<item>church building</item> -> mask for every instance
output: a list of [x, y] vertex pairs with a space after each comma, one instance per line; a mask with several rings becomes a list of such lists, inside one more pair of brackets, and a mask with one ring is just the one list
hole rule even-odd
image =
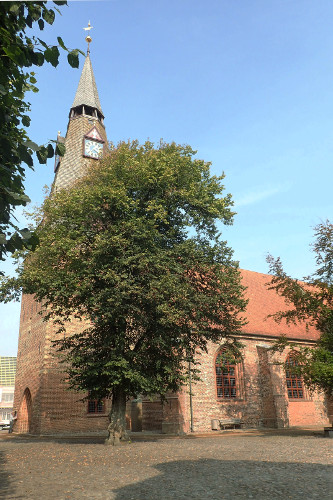
[[[175, 434], [193, 432], [213, 432], [225, 425], [243, 425], [249, 427], [264, 427], [279, 428], [295, 426], [329, 425], [329, 403], [323, 394], [311, 393], [304, 387], [302, 379], [294, 375], [292, 369], [294, 360], [286, 353], [274, 354], [269, 350], [275, 340], [283, 334], [299, 345], [313, 346], [318, 338], [318, 332], [314, 329], [306, 329], [305, 325], [289, 326], [276, 323], [266, 316], [286, 307], [284, 301], [273, 291], [266, 288], [271, 276], [249, 271], [241, 270], [243, 285], [247, 287], [245, 295], [249, 300], [246, 315], [248, 322], [244, 327], [240, 339], [244, 346], [243, 358], [241, 362], [233, 364], [230, 360], [223, 363], [223, 345], [209, 344], [207, 353], [198, 354], [202, 381], [192, 383], [177, 394], [170, 394], [163, 406], [159, 399], [154, 400], [142, 398], [128, 402], [127, 413], [128, 427], [133, 431], [152, 431]], [[19, 341], [15, 387], [14, 409], [18, 411], [14, 433], [54, 434], [95, 433], [107, 430], [110, 401], [81, 401], [78, 393], [68, 390], [66, 380], [51, 342], [55, 339], [55, 329], [51, 323], [44, 322], [39, 312], [41, 307], [30, 294], [22, 297]], [[89, 46], [91, 38], [87, 36], [88, 50], [73, 104], [70, 110], [67, 130], [65, 138], [58, 136], [58, 142], [65, 142], [66, 152], [63, 158], [56, 157], [53, 190], [65, 189], [85, 173], [91, 164], [107, 153], [107, 137], [104, 122], [104, 117], [91, 64]], [[69, 335], [78, 332], [81, 325], [73, 319], [68, 330]], [[281, 363], [287, 361], [291, 370], [285, 370]]]

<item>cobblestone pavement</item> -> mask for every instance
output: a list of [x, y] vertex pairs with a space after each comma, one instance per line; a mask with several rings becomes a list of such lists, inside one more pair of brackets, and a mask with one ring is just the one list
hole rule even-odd
[[1, 435], [0, 444], [0, 498], [13, 499], [41, 499], [45, 500], [86, 499], [124, 500], [197, 499], [203, 500], [254, 499], [333, 500], [333, 462], [332, 458], [333, 440], [314, 433], [253, 432], [245, 433], [239, 432], [227, 432], [220, 436], [188, 439], [170, 439], [142, 440], [124, 444], [118, 447], [110, 447], [103, 444], [100, 439], [49, 439]]

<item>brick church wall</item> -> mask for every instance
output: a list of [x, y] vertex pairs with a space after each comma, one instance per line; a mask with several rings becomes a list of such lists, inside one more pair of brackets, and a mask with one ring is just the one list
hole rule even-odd
[[[322, 393], [305, 391], [305, 398], [297, 400], [288, 400], [284, 368], [279, 363], [284, 361], [286, 355], [273, 355], [267, 350], [272, 344], [266, 339], [249, 339], [242, 338], [241, 340], [244, 345], [243, 376], [240, 382], [243, 386], [240, 390], [240, 397], [226, 400], [218, 399], [216, 393], [215, 368], [215, 358], [220, 346], [212, 344], [209, 345], [207, 354], [198, 355], [201, 373], [201, 381], [192, 384], [193, 427], [195, 432], [209, 432], [211, 428], [211, 419], [219, 419], [240, 418], [247, 427], [283, 427], [309, 425], [328, 426], [327, 409], [327, 401]], [[189, 432], [190, 420], [189, 394], [188, 387], [183, 390], [182, 397], [184, 401], [183, 408], [184, 431]]]
[[[308, 425], [328, 425], [327, 412], [327, 404], [322, 394], [305, 392], [305, 398], [301, 400], [288, 400], [284, 369], [279, 363], [283, 362], [287, 355], [272, 355], [268, 349], [273, 344], [269, 339], [248, 336], [241, 339], [244, 346], [244, 358], [238, 369], [238, 393], [235, 399], [221, 400], [216, 397], [215, 360], [220, 345], [208, 344], [208, 352], [197, 355], [201, 372], [201, 381], [192, 381], [193, 431], [198, 432], [210, 432], [212, 419], [240, 418], [248, 427], [282, 427]], [[46, 324], [39, 313], [40, 307], [31, 296], [24, 295], [22, 304], [19, 357], [24, 350], [24, 356], [18, 363], [18, 374], [16, 380], [15, 407], [21, 409], [22, 415], [18, 419], [16, 432], [30, 432], [40, 434], [92, 433], [106, 431], [108, 423], [108, 412], [110, 408], [110, 401], [106, 401], [105, 414], [87, 414], [87, 402], [79, 400], [85, 395], [68, 390], [62, 367], [52, 345], [55, 336], [54, 329], [50, 323]], [[190, 403], [189, 388], [185, 387], [178, 395], [170, 394], [162, 406], [160, 399], [152, 400], [143, 397], [142, 402], [128, 403], [128, 428], [139, 430], [177, 434], [190, 431]], [[27, 417], [23, 417], [27, 404], [25, 396], [26, 388], [31, 393], [30, 425], [27, 429]], [[75, 320], [68, 327], [68, 334], [74, 334], [84, 326], [82, 322]]]
[[[20, 323], [19, 346], [17, 360], [17, 369], [15, 385], [14, 408], [18, 410], [18, 414], [24, 411], [24, 416], [16, 422], [15, 429], [16, 432], [27, 432], [29, 431], [37, 433], [40, 431], [39, 423], [40, 411], [41, 382], [43, 373], [44, 351], [45, 346], [47, 325], [43, 322], [42, 318], [38, 313], [40, 309], [39, 305], [31, 295], [23, 295], [22, 299]], [[31, 409], [29, 405], [29, 416], [26, 406], [26, 397], [30, 398], [29, 393], [34, 404]]]
[[[55, 328], [51, 323], [43, 322], [43, 317], [39, 314], [40, 306], [31, 295], [23, 295], [21, 310], [18, 358], [18, 367], [15, 386], [14, 408], [18, 409], [18, 417], [14, 431], [20, 433], [29, 432], [35, 434], [74, 433], [106, 431], [108, 423], [108, 414], [110, 407], [110, 400], [105, 400], [105, 414], [88, 414], [88, 402], [81, 399], [86, 395], [69, 390], [64, 371], [64, 365], [59, 363], [59, 359], [52, 341], [56, 339]], [[82, 329], [83, 323], [75, 319], [67, 328], [68, 335], [76, 333]]]

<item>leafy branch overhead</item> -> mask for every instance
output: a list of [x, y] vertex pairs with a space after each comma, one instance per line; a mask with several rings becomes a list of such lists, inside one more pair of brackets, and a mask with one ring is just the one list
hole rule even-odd
[[304, 322], [308, 325], [316, 328], [320, 337], [315, 348], [301, 348], [288, 342], [283, 337], [279, 342], [276, 348], [282, 350], [286, 347], [291, 348], [298, 361], [297, 370], [299, 374], [303, 376], [304, 382], [310, 387], [323, 390], [330, 394], [333, 390], [333, 224], [328, 220], [317, 225], [314, 232], [315, 238], [312, 248], [315, 256], [316, 271], [301, 281], [296, 280], [287, 275], [279, 258], [274, 259], [270, 254], [267, 258], [270, 268], [270, 272], [273, 276], [269, 288], [274, 290], [281, 296], [285, 298], [286, 302], [290, 308], [285, 311], [280, 311], [272, 316], [278, 322], [284, 320], [288, 323]]
[[[40, 67], [46, 62], [55, 67], [59, 64], [60, 48], [66, 52], [69, 64], [76, 69], [79, 65], [79, 49], [69, 50], [65, 45], [62, 39], [58, 36], [56, 45], [50, 46], [34, 34], [38, 30], [42, 31], [46, 23], [52, 25], [60, 6], [67, 5], [65, 1], [53, 1], [54, 8], [49, 8], [49, 2], [25, 2], [0, 2], [0, 16], [1, 20], [0, 35], [0, 184], [0, 260], [4, 260], [6, 254], [25, 247], [34, 248], [37, 241], [36, 237], [27, 229], [19, 229], [13, 216], [14, 209], [18, 206], [24, 206], [30, 201], [24, 190], [25, 168], [23, 164], [32, 169], [34, 163], [33, 156], [35, 152], [39, 162], [44, 163], [55, 154], [55, 147], [51, 144], [40, 146], [30, 140], [26, 129], [30, 126], [30, 104], [26, 100], [26, 92], [38, 92], [36, 76], [34, 71], [26, 68]], [[57, 146], [56, 154], [63, 155], [65, 150]]]

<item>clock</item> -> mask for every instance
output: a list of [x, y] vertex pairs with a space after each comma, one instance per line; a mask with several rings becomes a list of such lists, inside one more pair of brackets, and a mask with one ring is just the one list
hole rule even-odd
[[89, 138], [85, 138], [84, 141], [84, 156], [96, 159], [102, 158], [101, 157], [103, 153], [103, 144], [100, 142], [98, 142]]

